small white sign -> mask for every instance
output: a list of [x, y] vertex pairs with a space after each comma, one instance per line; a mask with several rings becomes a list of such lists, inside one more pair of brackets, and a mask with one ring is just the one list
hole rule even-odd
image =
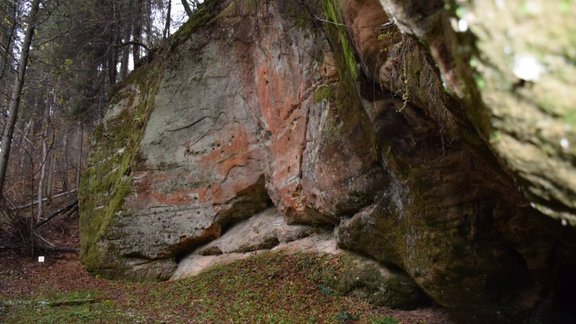
[[43, 263], [45, 261], [45, 257], [43, 256], [39, 256], [38, 258], [38, 262], [41, 263]]

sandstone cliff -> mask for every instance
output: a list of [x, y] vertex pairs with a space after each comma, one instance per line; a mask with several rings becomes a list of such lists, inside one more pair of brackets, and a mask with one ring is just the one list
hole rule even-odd
[[[527, 22], [488, 5], [386, 0], [250, 1], [208, 1], [165, 47], [157, 50], [154, 61], [138, 70], [117, 90], [105, 119], [96, 133], [90, 167], [83, 180], [81, 198], [82, 259], [89, 270], [110, 277], [166, 279], [190, 275], [206, 264], [239, 258], [264, 250], [310, 250], [320, 253], [343, 253], [342, 249], [368, 256], [381, 267], [383, 285], [391, 278], [404, 284], [404, 296], [414, 296], [401, 307], [416, 306], [422, 293], [450, 311], [456, 320], [510, 322], [528, 318], [547, 321], [547, 316], [570, 315], [570, 293], [576, 284], [570, 273], [576, 269], [574, 229], [574, 149], [570, 146], [573, 124], [571, 107], [574, 61], [574, 38], [552, 43], [525, 37], [543, 18], [533, 12]], [[514, 60], [535, 47], [548, 63], [533, 81], [515, 71]], [[576, 12], [570, 2], [553, 14], [562, 18], [562, 27], [543, 28], [542, 34], [566, 36], [576, 26], [565, 16]], [[522, 35], [512, 40], [498, 38], [507, 26], [517, 26]], [[393, 306], [393, 297], [381, 303]], [[552, 10], [542, 1], [541, 10]], [[506, 45], [512, 53], [502, 56]], [[521, 6], [509, 0], [506, 6]]]

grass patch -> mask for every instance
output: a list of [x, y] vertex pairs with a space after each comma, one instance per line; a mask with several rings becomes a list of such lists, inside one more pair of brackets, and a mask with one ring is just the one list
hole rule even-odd
[[[308, 255], [291, 256], [275, 254], [264, 254], [228, 265], [215, 267], [195, 277], [173, 282], [154, 283], [150, 282], [137, 283], [111, 282], [101, 279], [93, 279], [106, 284], [95, 289], [52, 293], [39, 296], [25, 294], [7, 299], [0, 294], [4, 313], [0, 318], [0, 322], [13, 323], [105, 323], [134, 322], [199, 323], [213, 322], [276, 323], [398, 323], [389, 317], [379, 314], [377, 309], [363, 301], [339, 295], [334, 287], [334, 276], [337, 266], [330, 257], [320, 257]], [[84, 301], [77, 304], [67, 302], [75, 300]]]
[[58, 293], [43, 296], [3, 301], [4, 309], [4, 318], [0, 317], [0, 319], [7, 323], [90, 323], [99, 322], [103, 320], [110, 323], [115, 322], [132, 322], [136, 319], [130, 313], [126, 312], [111, 299], [98, 299], [99, 292], [93, 291], [75, 291], [68, 293]]

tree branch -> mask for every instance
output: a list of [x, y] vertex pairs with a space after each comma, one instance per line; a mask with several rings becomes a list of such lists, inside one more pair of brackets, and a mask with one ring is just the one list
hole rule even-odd
[[63, 208], [55, 212], [47, 218], [44, 220], [35, 225], [35, 227], [33, 228], [37, 229], [43, 226], [49, 222], [54, 218], [60, 214], [65, 213], [72, 209], [78, 205], [78, 200], [75, 200], [74, 202]]
[[138, 46], [143, 48], [149, 52], [150, 52], [150, 48], [145, 44], [141, 42], [134, 41], [131, 41], [127, 42], [122, 42], [118, 44], [114, 45], [114, 47], [124, 47], [132, 45], [134, 46]]
[[188, 17], [191, 17], [193, 13], [193, 11], [190, 6], [187, 0], [183, 0], [181, 1], [185, 11]]
[[58, 306], [66, 306], [79, 305], [87, 303], [93, 303], [97, 300], [93, 298], [86, 298], [82, 299], [78, 299], [64, 300], [49, 302], [48, 305], [49, 306], [53, 307]]

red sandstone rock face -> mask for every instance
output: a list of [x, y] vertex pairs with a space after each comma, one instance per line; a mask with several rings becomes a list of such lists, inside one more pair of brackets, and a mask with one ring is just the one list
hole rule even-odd
[[[383, 178], [373, 132], [369, 120], [354, 89], [342, 89], [326, 37], [301, 2], [273, 3], [255, 9], [244, 2], [231, 1], [220, 4], [222, 11], [213, 23], [189, 35], [187, 39], [170, 53], [158, 90], [154, 95], [132, 102], [154, 101], [130, 176], [132, 189], [111, 222], [103, 225], [103, 236], [96, 248], [117, 266], [130, 260], [124, 268], [129, 276], [134, 263], [162, 260], [168, 264], [206, 242], [215, 239], [232, 224], [252, 216], [272, 204], [292, 223], [313, 224], [337, 224], [341, 216], [349, 216], [373, 201]], [[113, 119], [119, 114], [118, 107], [108, 119]], [[346, 103], [337, 102], [336, 92]], [[141, 265], [138, 271], [150, 275]]]
[[[104, 210], [91, 225], [99, 237], [82, 251], [97, 251], [89, 264], [91, 270], [118, 276], [168, 278], [179, 260], [188, 255], [178, 266], [195, 268], [200, 254], [229, 253], [270, 247], [280, 241], [272, 228], [258, 234], [259, 222], [268, 223], [268, 217], [248, 219], [264, 210], [291, 223], [338, 225], [338, 244], [404, 270], [437, 303], [467, 316], [470, 311], [483, 318], [512, 323], [535, 306], [536, 297], [552, 289], [547, 272], [551, 266], [563, 273], [569, 269], [557, 255], [574, 255], [543, 228], [550, 228], [526, 202], [482, 142], [474, 139], [478, 135], [459, 111], [459, 104], [444, 92], [441, 78], [426, 48], [413, 37], [401, 34], [389, 21], [376, 0], [333, 1], [341, 6], [344, 23], [320, 21], [308, 12], [302, 1], [255, 2], [231, 0], [218, 2], [217, 14], [211, 22], [183, 38], [182, 43], [170, 51], [160, 76], [144, 74], [141, 78], [161, 78], [158, 91], [128, 86], [123, 92], [135, 94], [112, 108], [105, 122], [118, 126], [141, 102], [155, 101], [150, 115], [141, 123], [145, 129], [130, 165], [110, 187], [101, 186], [94, 174], [112, 174], [119, 166], [94, 160], [91, 175], [100, 196], [93, 205]], [[97, 148], [103, 152], [123, 156], [125, 139], [104, 129], [99, 143], [113, 142], [115, 146]], [[132, 186], [122, 205], [106, 209], [103, 205], [125, 179]], [[354, 62], [341, 60], [347, 54], [360, 60], [358, 78], [351, 76]], [[345, 54], [342, 43], [349, 36], [354, 49]], [[314, 231], [307, 226], [302, 236]], [[200, 256], [212, 262], [215, 256]]]
[[264, 39], [259, 43], [264, 51], [256, 53], [255, 65], [255, 89], [256, 101], [265, 131], [269, 136], [268, 150], [270, 160], [268, 164], [268, 181], [267, 188], [273, 201], [278, 208], [288, 216], [298, 220], [304, 220], [306, 207], [301, 191], [302, 163], [303, 153], [306, 146], [306, 133], [308, 121], [308, 116], [313, 104], [311, 99], [313, 92], [311, 75], [317, 71], [315, 59], [307, 55], [298, 55], [301, 47], [313, 50], [316, 46], [315, 41], [322, 41], [318, 38], [305, 39], [294, 30], [282, 32], [273, 26], [266, 26], [262, 32], [272, 36]]
[[[374, 196], [374, 188], [380, 185], [381, 178], [376, 149], [369, 144], [374, 142], [367, 116], [360, 105], [355, 102], [349, 107], [338, 107], [333, 98], [318, 98], [316, 91], [323, 87], [339, 87], [334, 64], [330, 62], [331, 53], [323, 33], [319, 30], [311, 29], [307, 31], [287, 25], [282, 26], [276, 19], [271, 24], [260, 27], [259, 32], [266, 36], [259, 39], [259, 50], [255, 50], [254, 67], [255, 106], [259, 108], [256, 118], [261, 121], [268, 140], [267, 189], [273, 202], [291, 223], [337, 224], [341, 215], [354, 212]], [[342, 133], [335, 132], [338, 127], [347, 129]], [[347, 110], [346, 115], [338, 116], [339, 111]], [[346, 119], [350, 114], [357, 114], [354, 118]], [[342, 125], [334, 127], [334, 122]]]

